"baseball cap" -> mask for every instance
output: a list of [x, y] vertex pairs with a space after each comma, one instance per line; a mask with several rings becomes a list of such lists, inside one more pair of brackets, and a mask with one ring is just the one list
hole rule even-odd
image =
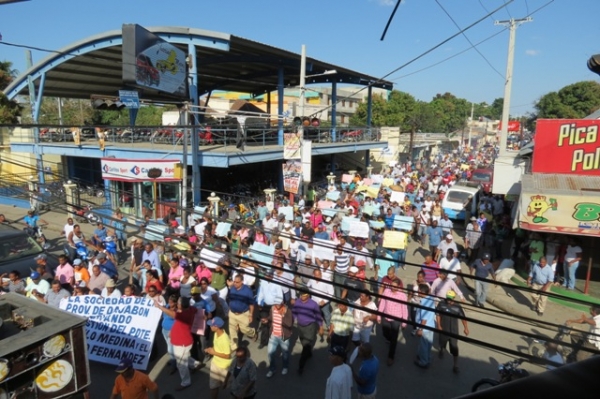
[[96, 257], [96, 259], [100, 260], [105, 259], [106, 259], [106, 254], [101, 252], [102, 253], [99, 253]]
[[344, 359], [346, 358], [346, 353], [345, 349], [341, 346], [333, 346], [329, 351], [330, 354], [334, 356], [338, 356]]
[[115, 371], [118, 373], [121, 373], [133, 367], [133, 363], [131, 359], [129, 358], [123, 358], [118, 365]]
[[201, 294], [201, 290], [200, 287], [196, 286], [192, 287], [190, 292], [191, 292], [192, 295], [199, 294]]
[[490, 260], [491, 258], [490, 254], [486, 252], [486, 253], [483, 254], [481, 259], [484, 260]]
[[362, 260], [360, 260], [356, 262], [356, 266], [358, 267], [362, 267], [366, 266], [366, 262]]
[[30, 275], [30, 277], [32, 280], [36, 280], [42, 277], [40, 275], [38, 272], [33, 272]]
[[73, 261], [73, 266], [80, 266], [82, 263], [81, 259], [78, 258]]
[[447, 291], [446, 296], [447, 299], [454, 299], [456, 296], [456, 292], [452, 290], [448, 290], [450, 291]]
[[358, 267], [354, 266], [351, 266], [348, 271], [351, 273], [358, 273], [359, 271]]
[[43, 254], [40, 254], [34, 258], [35, 261], [42, 260], [47, 260], [47, 255], [42, 253]]
[[446, 239], [451, 239], [449, 240], [453, 239], [453, 238], [452, 234], [447, 234], [446, 237]]
[[206, 322], [210, 326], [214, 326], [220, 328], [221, 328], [224, 326], [224, 322], [222, 318], [218, 317], [214, 317], [214, 318]]
[[284, 224], [284, 228], [286, 228], [286, 229], [291, 227], [291, 224], [289, 222], [285, 222]]

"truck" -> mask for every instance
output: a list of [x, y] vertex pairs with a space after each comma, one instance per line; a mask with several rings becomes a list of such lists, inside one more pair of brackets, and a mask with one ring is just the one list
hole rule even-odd
[[484, 193], [489, 193], [492, 191], [493, 183], [493, 178], [494, 172], [493, 168], [482, 168], [480, 169], [476, 169], [472, 171], [471, 175], [470, 182], [479, 183]]
[[0, 296], [0, 398], [31, 398], [50, 399], [67, 397], [74, 398], [88, 398], [87, 389], [91, 382], [86, 346], [86, 319], [57, 309], [22, 295], [13, 292]]

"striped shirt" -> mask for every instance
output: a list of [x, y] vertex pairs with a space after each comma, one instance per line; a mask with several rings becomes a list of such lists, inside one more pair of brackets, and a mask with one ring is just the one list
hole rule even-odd
[[[379, 304], [378, 311], [390, 317], [385, 317], [386, 320], [394, 320], [391, 318], [399, 318], [403, 320], [404, 324], [408, 317], [408, 312], [406, 303], [407, 301], [407, 297], [405, 293], [400, 290], [394, 292], [390, 289], [386, 289], [384, 292]], [[381, 316], [377, 316], [379, 322], [381, 320]], [[396, 302], [401, 300], [403, 303]]]
[[349, 268], [350, 262], [350, 255], [343, 253], [340, 255], [336, 253], [334, 256], [335, 264], [335, 272], [341, 274], [347, 274]]
[[331, 314], [331, 318], [330, 325], [332, 326], [334, 334], [341, 336], [349, 336], [353, 329], [354, 325], [354, 320], [352, 312], [351, 313], [348, 309], [343, 315], [339, 309], [335, 309]]
[[272, 334], [273, 336], [281, 338], [283, 335], [282, 324], [282, 320], [283, 318], [280, 312], [274, 309], [272, 313]]

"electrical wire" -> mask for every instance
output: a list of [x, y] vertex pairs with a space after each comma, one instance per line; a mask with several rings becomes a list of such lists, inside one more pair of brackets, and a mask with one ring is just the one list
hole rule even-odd
[[[493, 65], [468, 37], [463, 31], [462, 35], [468, 42], [475, 51], [479, 54], [492, 70], [496, 72], [501, 78], [501, 79], [505, 80], [505, 76], [494, 67]], [[460, 32], [461, 29], [457, 22], [440, 2], [439, 0], [435, 0], [438, 5], [452, 22]]]

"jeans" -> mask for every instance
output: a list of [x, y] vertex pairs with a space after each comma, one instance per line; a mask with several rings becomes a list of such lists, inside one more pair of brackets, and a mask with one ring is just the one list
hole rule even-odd
[[334, 272], [334, 283], [337, 285], [334, 285], [334, 292], [335, 298], [341, 298], [341, 294], [343, 290], [343, 285], [347, 276], [346, 274], [342, 274], [337, 272]]
[[476, 305], [484, 305], [486, 301], [488, 289], [489, 287], [489, 283], [477, 280], [476, 282], [475, 280], [476, 296]]
[[390, 342], [389, 344], [388, 357], [390, 359], [394, 359], [396, 350], [399, 332], [400, 330], [401, 322], [394, 320], [387, 320], [384, 318], [382, 318], [381, 324], [384, 338]]
[[431, 351], [433, 343], [434, 332], [430, 330], [426, 330], [424, 329], [418, 343], [418, 361], [420, 365], [426, 367], [430, 365], [431, 359]]
[[163, 328], [162, 331], [162, 333], [167, 345], [167, 351], [170, 356], [171, 360], [175, 361], [175, 357], [172, 343], [171, 342], [169, 335], [170, 334], [170, 330], [167, 330]]
[[576, 276], [576, 272], [579, 265], [579, 261], [573, 263], [570, 266], [566, 260], [564, 263], [564, 274], [565, 278], [564, 281], [563, 286], [569, 289], [573, 289], [575, 288]]
[[[270, 335], [271, 322], [267, 320], [266, 324], [261, 321], [258, 328], [260, 332], [260, 345], [265, 346], [269, 343], [270, 339], [269, 335]], [[271, 305], [263, 305], [259, 312], [260, 319], [267, 318], [269, 317], [271, 309]]]
[[323, 318], [324, 322], [323, 326], [325, 331], [328, 331], [331, 319], [331, 311], [332, 313], [331, 305], [332, 304], [328, 303], [326, 304], [320, 308]]
[[275, 373], [276, 369], [276, 352], [278, 347], [281, 348], [283, 367], [286, 370], [289, 366], [289, 360], [290, 356], [289, 345], [290, 341], [289, 339], [285, 340], [282, 338], [271, 335], [268, 342], [268, 348], [269, 370]]

